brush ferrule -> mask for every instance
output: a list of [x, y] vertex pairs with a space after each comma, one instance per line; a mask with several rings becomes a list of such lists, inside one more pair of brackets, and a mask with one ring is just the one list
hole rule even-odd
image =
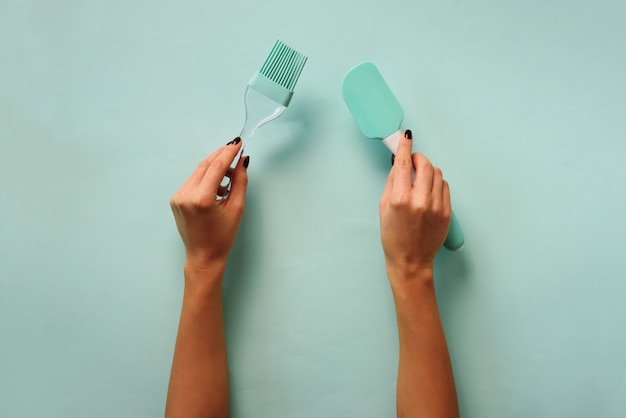
[[256, 72], [252, 77], [248, 83], [249, 86], [281, 105], [287, 107], [289, 104], [293, 95], [293, 92], [279, 85], [259, 72]]

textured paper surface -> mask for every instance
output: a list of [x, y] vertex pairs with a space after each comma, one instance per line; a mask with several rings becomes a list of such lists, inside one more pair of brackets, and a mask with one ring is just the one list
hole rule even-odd
[[626, 269], [623, 256], [626, 131], [625, 4], [618, 2], [375, 1], [259, 2], [149, 2], [112, 0], [71, 2], [3, 1], [0, 11], [0, 417], [162, 417], [181, 298], [183, 253], [167, 200], [208, 152], [232, 139], [242, 127], [244, 86], [278, 37], [310, 57], [285, 115], [261, 130], [250, 146], [250, 181], [246, 212], [226, 277], [225, 304], [232, 389], [232, 417], [394, 417], [397, 350], [395, 319], [378, 236], [378, 202], [389, 167], [389, 153], [381, 143], [363, 139], [341, 98], [340, 85], [345, 72], [363, 59], [376, 62], [405, 109], [404, 127], [414, 130], [415, 146], [442, 168], [452, 187], [454, 208], [468, 240], [463, 254], [441, 253], [436, 268], [439, 304], [453, 361], [463, 417], [556, 417], [621, 416], [626, 408], [624, 370]]

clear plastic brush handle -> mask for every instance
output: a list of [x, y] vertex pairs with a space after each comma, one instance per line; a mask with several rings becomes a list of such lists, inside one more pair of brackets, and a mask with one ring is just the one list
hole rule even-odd
[[[246, 116], [243, 128], [239, 136], [243, 143], [240, 153], [231, 166], [231, 168], [235, 168], [239, 160], [244, 153], [250, 141], [258, 129], [262, 126], [280, 116], [287, 107], [278, 103], [251, 87], [247, 86], [244, 97]], [[224, 177], [220, 185], [227, 190], [223, 198], [227, 197], [230, 191], [231, 181], [230, 177]]]
[[259, 92], [248, 85], [246, 89], [244, 98], [246, 114], [244, 126], [239, 136], [243, 143], [240, 155], [243, 155], [246, 148], [252, 138], [258, 129], [265, 124], [279, 117], [284, 111], [286, 107], [278, 103]]

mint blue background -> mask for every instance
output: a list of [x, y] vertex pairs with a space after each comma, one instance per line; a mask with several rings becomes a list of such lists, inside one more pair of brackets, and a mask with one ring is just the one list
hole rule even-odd
[[0, 8], [0, 417], [162, 417], [181, 298], [183, 251], [168, 205], [168, 199], [205, 155], [238, 134], [243, 118], [242, 98], [245, 85], [278, 37], [310, 56], [287, 113], [262, 130], [251, 145], [250, 181], [246, 213], [227, 274], [225, 295], [234, 417], [394, 417], [397, 355], [395, 317], [379, 242], [378, 202], [389, 166], [389, 152], [380, 144], [362, 138], [341, 99], [340, 86], [344, 72], [365, 59], [376, 62], [405, 109], [405, 124], [416, 135], [415, 147], [441, 166], [453, 190], [453, 205], [467, 236], [463, 254], [440, 253], [436, 267], [439, 303], [453, 362], [463, 417], [619, 417], [626, 408], [625, 315], [626, 275], [623, 207], [626, 200], [626, 4], [618, 1], [329, 1], [301, 2], [285, 1], [1, 1]]

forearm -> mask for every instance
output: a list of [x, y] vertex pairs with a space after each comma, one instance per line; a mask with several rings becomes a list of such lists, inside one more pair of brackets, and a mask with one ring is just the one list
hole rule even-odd
[[212, 270], [199, 271], [185, 267], [185, 287], [168, 393], [165, 414], [167, 418], [220, 417], [227, 417], [229, 398], [227, 357], [224, 329], [222, 302], [222, 285], [223, 267], [218, 267]]
[[458, 417], [459, 413], [453, 374], [444, 332], [438, 311], [432, 273], [432, 269], [415, 274], [409, 278], [405, 277], [401, 278], [390, 276], [396, 308], [400, 348], [397, 387], [397, 414], [398, 418], [423, 417]]

